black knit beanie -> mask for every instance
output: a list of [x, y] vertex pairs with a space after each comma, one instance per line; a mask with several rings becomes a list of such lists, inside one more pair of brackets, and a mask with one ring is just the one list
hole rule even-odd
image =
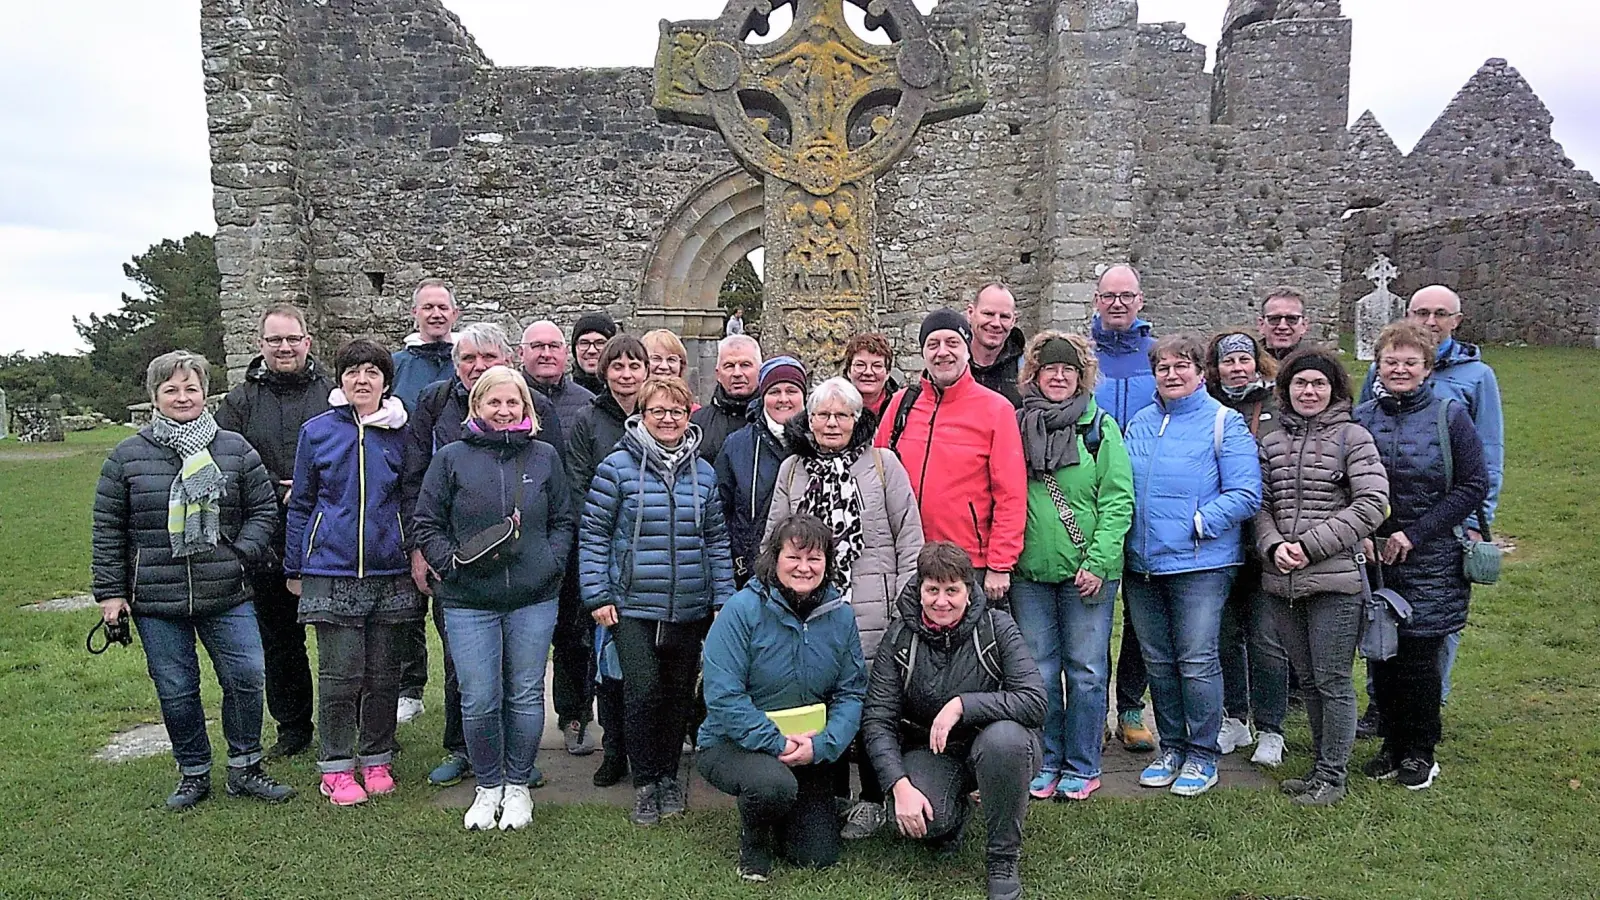
[[922, 322], [919, 334], [919, 347], [925, 344], [929, 335], [940, 330], [955, 330], [969, 345], [973, 337], [970, 324], [964, 316], [950, 309], [938, 309], [929, 313]]
[[1283, 362], [1276, 380], [1280, 402], [1290, 402], [1290, 387], [1295, 374], [1309, 369], [1319, 371], [1327, 377], [1332, 387], [1330, 403], [1349, 399], [1348, 378], [1338, 360], [1317, 349], [1297, 351]]
[[573, 328], [570, 341], [575, 345], [583, 335], [592, 332], [604, 335], [608, 340], [618, 333], [617, 325], [610, 315], [604, 312], [585, 313], [578, 318]]

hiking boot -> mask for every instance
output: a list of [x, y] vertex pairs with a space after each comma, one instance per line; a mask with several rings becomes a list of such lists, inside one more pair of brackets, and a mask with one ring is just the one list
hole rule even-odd
[[1177, 779], [1184, 762], [1183, 754], [1175, 750], [1166, 750], [1143, 770], [1139, 778], [1139, 785], [1146, 787], [1166, 787], [1172, 785]]
[[1153, 752], [1156, 748], [1155, 735], [1143, 724], [1143, 710], [1128, 710], [1119, 714], [1117, 727], [1118, 735], [1125, 749], [1131, 752]]
[[296, 791], [291, 787], [278, 782], [266, 774], [259, 763], [248, 766], [228, 769], [226, 791], [230, 796], [241, 797], [249, 797], [275, 803], [287, 801], [296, 795]]
[[596, 743], [588, 732], [586, 723], [575, 720], [567, 723], [562, 729], [566, 751], [569, 755], [578, 756], [585, 756], [593, 754], [597, 748]]
[[986, 862], [987, 884], [987, 900], [1018, 900], [1021, 896], [1021, 890], [1018, 860], [998, 858], [990, 856]]
[[839, 835], [845, 840], [858, 840], [870, 837], [883, 827], [887, 820], [884, 804], [861, 801], [850, 807], [844, 816], [844, 824]]
[[667, 777], [658, 782], [658, 793], [660, 813], [660, 817], [664, 819], [682, 815], [686, 809], [686, 793], [683, 785], [677, 778]]
[[633, 809], [630, 815], [630, 821], [636, 825], [646, 827], [657, 825], [661, 818], [661, 809], [657, 783], [651, 783], [635, 787], [635, 799]]
[[396, 788], [390, 763], [374, 766], [364, 767], [361, 771], [363, 785], [367, 794], [374, 795], [385, 795], [393, 793]]
[[493, 829], [500, 811], [504, 791], [501, 786], [489, 787], [477, 786], [475, 790], [474, 801], [464, 815], [463, 822], [464, 828], [469, 831], [485, 831]]
[[279, 730], [276, 742], [264, 753], [264, 761], [272, 761], [296, 756], [305, 751], [310, 747], [312, 740], [312, 734], [309, 730], [304, 732]]
[[397, 724], [405, 724], [421, 716], [425, 710], [424, 702], [421, 698], [401, 697], [397, 700], [396, 720]]
[[1318, 784], [1322, 783], [1323, 779], [1319, 774], [1314, 771], [1303, 778], [1290, 778], [1283, 781], [1280, 785], [1280, 790], [1284, 795], [1293, 797], [1311, 790]]
[[1398, 783], [1410, 790], [1421, 790], [1430, 787], [1440, 772], [1440, 766], [1431, 759], [1411, 756], [1404, 759], [1400, 762], [1396, 779]]
[[629, 767], [626, 758], [620, 755], [614, 756], [608, 754], [603, 759], [602, 763], [593, 776], [592, 782], [597, 787], [609, 787], [618, 784], [628, 775]]
[[1043, 769], [1037, 773], [1030, 783], [1029, 788], [1029, 793], [1032, 798], [1042, 800], [1051, 798], [1055, 793], [1057, 783], [1060, 778], [1060, 772], [1048, 769]]
[[366, 790], [357, 782], [349, 771], [323, 773], [320, 782], [320, 793], [331, 801], [333, 805], [347, 807], [364, 803], [368, 798]]
[[1088, 799], [1090, 795], [1101, 787], [1101, 781], [1099, 777], [1086, 779], [1073, 775], [1068, 774], [1062, 776], [1058, 782], [1054, 798], [1058, 800], [1066, 800], [1079, 801]]
[[1282, 762], [1284, 747], [1284, 738], [1281, 734], [1269, 732], [1259, 732], [1257, 747], [1251, 758], [1251, 763], [1270, 768], [1277, 768]]
[[1397, 754], [1385, 744], [1362, 768], [1363, 774], [1370, 778], [1378, 780], [1385, 780], [1393, 778], [1398, 775], [1400, 767]]
[[1330, 782], [1317, 779], [1308, 789], [1294, 797], [1291, 802], [1299, 806], [1308, 807], [1324, 807], [1333, 805], [1342, 800], [1346, 793], [1346, 788], [1342, 785], [1336, 785]]
[[740, 834], [740, 849], [737, 870], [740, 877], [744, 880], [752, 882], [766, 882], [770, 877], [773, 866], [773, 859], [770, 847], [770, 833], [768, 829], [759, 829], [748, 826], [742, 826]]
[[195, 775], [182, 775], [174, 790], [165, 801], [167, 807], [174, 811], [183, 811], [191, 808], [209, 797], [211, 789], [211, 781], [209, 772]]
[[1380, 736], [1381, 724], [1381, 714], [1376, 704], [1370, 703], [1366, 711], [1358, 720], [1356, 727], [1356, 737], [1361, 740]]
[[1194, 759], [1186, 759], [1176, 779], [1171, 785], [1170, 792], [1175, 795], [1189, 797], [1205, 793], [1218, 782], [1217, 765], [1215, 761]]
[[431, 785], [442, 787], [458, 784], [463, 778], [472, 773], [470, 761], [464, 754], [450, 753], [428, 774], [428, 780]]
[[531, 824], [534, 814], [534, 803], [527, 785], [508, 785], [503, 788], [500, 817], [498, 827], [503, 831], [518, 830]]
[[1239, 718], [1224, 717], [1218, 735], [1218, 743], [1220, 751], [1223, 755], [1227, 755], [1242, 747], [1248, 746], [1256, 741], [1248, 724]]

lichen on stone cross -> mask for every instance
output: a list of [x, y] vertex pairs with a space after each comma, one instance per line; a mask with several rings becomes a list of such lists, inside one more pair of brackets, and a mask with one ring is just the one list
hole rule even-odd
[[[766, 197], [763, 232], [766, 255], [764, 343], [816, 365], [835, 366], [849, 336], [873, 326], [873, 304], [883, 297], [872, 234], [875, 222], [874, 181], [908, 151], [921, 125], [976, 112], [986, 101], [975, 23], [953, 25], [936, 35], [910, 0], [848, 0], [864, 11], [868, 30], [882, 30], [888, 44], [870, 43], [856, 34], [844, 17], [843, 0], [730, 0], [719, 19], [662, 23], [654, 83], [654, 105], [661, 120], [718, 130], [745, 168], [763, 180]], [[767, 36], [774, 7], [790, 5], [794, 22], [786, 33], [765, 44], [749, 43], [751, 34]]]

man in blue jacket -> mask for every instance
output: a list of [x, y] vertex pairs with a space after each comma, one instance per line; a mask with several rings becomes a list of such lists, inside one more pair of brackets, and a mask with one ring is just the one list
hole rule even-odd
[[452, 368], [453, 329], [460, 315], [452, 290], [443, 279], [429, 278], [423, 280], [414, 291], [411, 310], [417, 331], [405, 337], [403, 348], [392, 354], [396, 377], [391, 393], [404, 403], [408, 411], [414, 408], [418, 396], [425, 387], [450, 376]]
[[[1095, 394], [1096, 405], [1124, 429], [1136, 413], [1155, 401], [1156, 385], [1148, 354], [1155, 341], [1152, 324], [1138, 317], [1145, 303], [1138, 272], [1131, 265], [1119, 264], [1107, 268], [1099, 280], [1095, 297], [1095, 315], [1090, 329], [1102, 378]], [[1155, 750], [1155, 738], [1143, 721], [1143, 699], [1149, 683], [1129, 610], [1124, 603], [1123, 631], [1115, 676], [1118, 717], [1118, 736], [1128, 750], [1146, 752]]]
[[[1439, 341], [1435, 367], [1427, 383], [1437, 398], [1455, 400], [1465, 407], [1482, 442], [1484, 462], [1489, 474], [1490, 488], [1483, 515], [1488, 521], [1479, 522], [1480, 515], [1470, 516], [1466, 523], [1469, 537], [1480, 540], [1482, 528], [1493, 523], [1503, 478], [1504, 458], [1504, 424], [1500, 392], [1494, 371], [1482, 358], [1478, 345], [1456, 340], [1452, 335], [1463, 320], [1460, 296], [1444, 285], [1432, 285], [1417, 291], [1408, 303], [1408, 318], [1432, 331]], [[1458, 631], [1447, 636], [1441, 665], [1443, 678], [1442, 696], [1446, 701], [1451, 691], [1451, 676], [1462, 634]], [[1370, 367], [1359, 400], [1363, 402], [1373, 399], [1376, 365]], [[1372, 709], [1369, 705], [1364, 731], [1373, 729]]]

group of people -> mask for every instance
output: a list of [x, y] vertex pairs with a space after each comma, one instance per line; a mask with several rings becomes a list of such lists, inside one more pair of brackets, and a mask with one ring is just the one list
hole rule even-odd
[[[1278, 766], [1292, 679], [1304, 697], [1316, 751], [1312, 770], [1283, 786], [1301, 806], [1338, 802], [1358, 725], [1353, 670], [1369, 579], [1380, 577], [1412, 603], [1394, 656], [1370, 664], [1369, 715], [1385, 740], [1364, 771], [1420, 790], [1436, 777], [1441, 708], [1470, 598], [1461, 541], [1487, 531], [1499, 486], [1502, 445], [1498, 388], [1476, 348], [1453, 339], [1461, 301], [1445, 287], [1426, 288], [1378, 340], [1378, 361], [1357, 396], [1337, 353], [1309, 342], [1303, 297], [1287, 288], [1266, 297], [1256, 328], [1156, 337], [1136, 270], [1119, 264], [1100, 277], [1089, 336], [1051, 330], [1024, 337], [1010, 287], [985, 284], [962, 312], [936, 309], [920, 325], [922, 371], [901, 388], [889, 338], [865, 333], [849, 340], [838, 376], [815, 379], [802, 363], [735, 332], [718, 343], [715, 391], [701, 407], [685, 381], [688, 351], [670, 330], [630, 336], [603, 312], [580, 316], [569, 335], [547, 320], [528, 325], [517, 344], [496, 324], [465, 325], [448, 284], [427, 279], [412, 295], [416, 331], [396, 353], [366, 339], [347, 341], [323, 367], [300, 309], [275, 305], [261, 318], [260, 355], [213, 416], [206, 360], [177, 350], [149, 364], [152, 422], [111, 451], [94, 507], [94, 593], [107, 620], [132, 613], [181, 774], [168, 806], [185, 810], [210, 794], [210, 763], [195, 647], [205, 646], [222, 687], [229, 793], [280, 802], [295, 794], [261, 765], [317, 746], [321, 794], [340, 807], [393, 791], [397, 724], [422, 713], [428, 608], [445, 650], [445, 758], [428, 776], [437, 786], [477, 778], [465, 828], [515, 830], [532, 822], [548, 659], [553, 703], [569, 754], [603, 753], [595, 785], [633, 781], [632, 821], [645, 827], [685, 811], [681, 753], [689, 736], [706, 781], [739, 799], [741, 876], [764, 881], [777, 858], [821, 867], [892, 820], [902, 834], [953, 850], [978, 807], [986, 821], [989, 895], [1015, 898], [1027, 798], [1085, 800], [1098, 789], [1113, 679], [1117, 736], [1130, 750], [1159, 751], [1139, 782], [1190, 797], [1216, 785], [1218, 756], [1256, 742], [1255, 763]], [[1114, 677], [1110, 643], [1119, 592], [1125, 627]], [[277, 724], [277, 744], [262, 750], [263, 698]], [[304, 641], [307, 624], [317, 630], [316, 690]], [[1160, 741], [1142, 720], [1147, 687]]]

